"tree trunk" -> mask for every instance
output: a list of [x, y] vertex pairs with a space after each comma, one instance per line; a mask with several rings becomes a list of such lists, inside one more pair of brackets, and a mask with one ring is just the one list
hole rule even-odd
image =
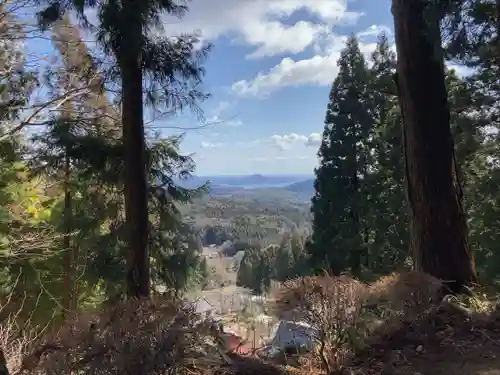
[[139, 2], [134, 0], [125, 0], [123, 4], [123, 13], [122, 34], [125, 42], [117, 52], [121, 72], [122, 86], [122, 116], [124, 155], [124, 179], [126, 226], [129, 250], [127, 277], [127, 292], [129, 297], [149, 297], [149, 283], [148, 228], [147, 181], [145, 140], [143, 114], [142, 59], [142, 23]]
[[10, 375], [8, 370], [6, 358], [5, 358], [3, 350], [0, 347], [0, 375]]
[[[497, 45], [496, 56], [497, 64], [497, 68], [500, 69], [500, 0], [496, 0], [496, 23]], [[500, 71], [499, 74], [500, 76]]]
[[410, 206], [410, 249], [413, 255], [416, 269], [430, 274], [443, 280], [454, 291], [460, 291], [464, 285], [477, 281], [474, 262], [468, 239], [468, 231], [459, 188], [456, 182], [454, 158], [454, 149], [450, 126], [450, 115], [445, 84], [444, 66], [439, 27], [439, 15], [431, 10], [427, 0], [393, 0], [392, 12], [394, 16], [396, 44], [398, 55], [397, 72], [398, 94], [403, 117], [403, 132], [405, 147], [408, 198]]
[[[361, 245], [361, 232], [359, 214], [360, 207], [359, 202], [359, 196], [360, 192], [359, 185], [359, 180], [357, 174], [357, 168], [356, 168], [351, 179], [351, 190], [352, 198], [350, 210], [350, 216], [352, 228], [351, 237], [350, 235], [349, 241], [351, 245], [349, 251], [348, 261], [352, 275], [359, 278], [361, 271], [361, 256], [362, 252]], [[354, 160], [357, 159], [355, 155]]]
[[74, 271], [73, 273], [74, 253], [71, 244], [72, 220], [72, 207], [71, 180], [70, 159], [67, 152], [65, 154], [65, 170], [64, 191], [65, 195], [64, 202], [64, 236], [63, 240], [64, 258], [63, 263], [64, 271], [64, 283], [65, 293], [63, 305], [63, 319], [66, 320], [74, 309]]

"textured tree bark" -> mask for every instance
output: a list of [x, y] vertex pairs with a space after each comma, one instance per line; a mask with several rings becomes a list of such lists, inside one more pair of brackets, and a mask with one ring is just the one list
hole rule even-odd
[[9, 371], [7, 367], [7, 364], [6, 359], [2, 350], [1, 348], [0, 351], [0, 375], [9, 375]]
[[[69, 156], [69, 145], [64, 149], [64, 177], [63, 181], [64, 197], [64, 207], [63, 216], [64, 220], [63, 257], [63, 263], [64, 285], [65, 292], [63, 300], [63, 309], [62, 314], [63, 320], [67, 320], [76, 307], [76, 293], [75, 289], [76, 283], [74, 259], [75, 261], [75, 252], [71, 234], [73, 230], [73, 208], [71, 180], [72, 176], [71, 159]], [[69, 123], [74, 120], [74, 106], [72, 101], [67, 101], [63, 106], [63, 110], [61, 114], [61, 119], [68, 122], [64, 127], [66, 132], [70, 132], [71, 125]], [[64, 72], [60, 78], [60, 82], [63, 87], [68, 90], [74, 88], [74, 76], [68, 72]]]
[[456, 166], [454, 162], [454, 149], [450, 126], [450, 117], [444, 71], [438, 15], [431, 11], [428, 0], [392, 0], [392, 11], [394, 16], [396, 45], [398, 54], [397, 71], [398, 94], [403, 117], [403, 129], [408, 197], [410, 208], [410, 249], [413, 255], [416, 269], [428, 273], [445, 281], [449, 288], [456, 292], [462, 290], [463, 286], [477, 281], [474, 262], [468, 239], [468, 230], [461, 199], [460, 188], [456, 179]]
[[[361, 273], [362, 250], [361, 237], [361, 233], [359, 211], [360, 210], [359, 203], [358, 195], [360, 194], [359, 187], [359, 182], [356, 170], [351, 179], [353, 199], [350, 216], [352, 221], [353, 230], [352, 235], [352, 246], [350, 250], [349, 257], [349, 264], [351, 269], [352, 275], [359, 278]], [[354, 160], [356, 160], [356, 156], [354, 156]]]
[[[497, 42], [497, 46], [496, 57], [498, 69], [500, 69], [500, 0], [496, 0], [496, 14]], [[500, 76], [500, 71], [499, 74]]]
[[66, 320], [71, 314], [75, 307], [75, 293], [74, 270], [74, 250], [71, 245], [72, 219], [72, 208], [71, 179], [71, 170], [70, 159], [66, 151], [65, 160], [65, 172], [64, 189], [65, 193], [64, 206], [64, 236], [63, 240], [64, 256], [64, 284], [65, 292], [63, 306], [63, 319]]
[[147, 189], [146, 157], [143, 112], [142, 60], [142, 22], [139, 3], [134, 0], [123, 0], [123, 13], [122, 34], [127, 43], [117, 53], [121, 72], [122, 86], [122, 116], [124, 155], [124, 182], [126, 223], [129, 251], [127, 277], [127, 292], [129, 297], [149, 297], [149, 285], [150, 281], [148, 247], [148, 212]]

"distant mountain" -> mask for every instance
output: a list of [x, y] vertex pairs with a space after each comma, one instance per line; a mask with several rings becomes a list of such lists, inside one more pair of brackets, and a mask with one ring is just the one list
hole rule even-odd
[[272, 187], [278, 187], [283, 186], [304, 180], [305, 179], [310, 177], [306, 175], [273, 175], [251, 174], [253, 175], [229, 176], [203, 176], [198, 178], [210, 181], [212, 185], [229, 186], [243, 188]]
[[294, 183], [293, 183], [282, 188], [285, 190], [295, 193], [299, 194], [302, 196], [308, 196], [310, 199], [314, 194], [314, 179], [309, 179], [302, 181]]
[[309, 202], [314, 193], [314, 179], [309, 175], [268, 175], [254, 174], [252, 175], [228, 176], [192, 176], [189, 180], [175, 181], [181, 186], [187, 188], [195, 188], [200, 186], [208, 181], [210, 185], [209, 194], [214, 197], [226, 197], [231, 196], [235, 198], [239, 197], [244, 198], [251, 198], [278, 200], [283, 199], [288, 201]]
[[309, 202], [314, 194], [314, 179], [307, 179], [305, 180], [282, 186], [276, 187], [259, 186], [250, 188], [248, 187], [221, 185], [211, 185], [210, 194], [215, 197], [220, 196], [247, 197], [255, 197], [261, 199], [281, 199], [304, 202]]
[[200, 186], [209, 180], [212, 189], [227, 188], [245, 189], [282, 187], [309, 179], [310, 175], [271, 175], [253, 174], [251, 175], [235, 175], [197, 176], [192, 176], [190, 179], [181, 181], [176, 181], [179, 185], [188, 188], [192, 188]]

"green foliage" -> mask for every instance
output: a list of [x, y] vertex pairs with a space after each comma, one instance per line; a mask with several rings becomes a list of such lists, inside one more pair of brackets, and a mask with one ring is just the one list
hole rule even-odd
[[[368, 279], [410, 265], [408, 250], [408, 225], [401, 129], [402, 120], [394, 83], [395, 58], [386, 35], [381, 35], [369, 69], [354, 36], [350, 37], [338, 63], [339, 71], [330, 93], [315, 183], [316, 194], [312, 200], [313, 232], [306, 245], [305, 238], [311, 225], [307, 207], [278, 196], [279, 192], [249, 194], [242, 199], [206, 197], [207, 186], [187, 190], [175, 182], [190, 177], [195, 166], [191, 157], [180, 154], [181, 137], [153, 138], [147, 144], [150, 281], [159, 290], [166, 287], [180, 292], [203, 285], [209, 277], [209, 266], [201, 253], [202, 245], [223, 245], [222, 254], [229, 257], [243, 253], [241, 262], [235, 262], [238, 284], [263, 295], [275, 281], [284, 281], [326, 269], [337, 275], [346, 271]], [[109, 135], [123, 125], [116, 121], [104, 129], [102, 118], [87, 107], [85, 95], [68, 103], [71, 117], [56, 113], [46, 121], [43, 131], [35, 132], [28, 140], [12, 134], [29, 103], [37, 72], [28, 72], [17, 39], [22, 39], [22, 30], [11, 22], [7, 28], [0, 16], [0, 124], [0, 306], [13, 295], [12, 303], [3, 313], [24, 309], [20, 317], [44, 323], [60, 315], [67, 291], [65, 260], [68, 237], [74, 257], [71, 269], [78, 306], [85, 308], [123, 297], [127, 254], [124, 206], [124, 148], [121, 140]], [[448, 56], [476, 69], [470, 78], [461, 78], [449, 70], [446, 79], [459, 174], [477, 266], [483, 280], [497, 280], [500, 261], [498, 217], [500, 212], [499, 121], [498, 51], [493, 3], [488, 0], [452, 2], [443, 24]], [[161, 103], [171, 112], [196, 105], [207, 96], [199, 90], [207, 49], [195, 52], [196, 36], [173, 38], [152, 35], [151, 28], [163, 12], [179, 15], [187, 9], [170, 1], [147, 0], [137, 10], [144, 26], [141, 41], [145, 87], [144, 101], [156, 111]], [[114, 60], [105, 82], [118, 83], [128, 16], [116, 2], [42, 1], [50, 6], [40, 17], [48, 22], [73, 7], [81, 18], [86, 7], [95, 7], [99, 20], [98, 34], [101, 45]], [[69, 82], [68, 69], [57, 67], [43, 81], [54, 98]], [[64, 197], [65, 190], [71, 194], [70, 207]], [[77, 85], [85, 85], [85, 79], [76, 77]]]
[[[200, 113], [198, 103], [209, 97], [199, 89], [204, 73], [203, 64], [212, 45], [204, 45], [202, 49], [195, 48], [200, 39], [194, 34], [186, 34], [173, 38], [163, 32], [160, 20], [164, 16], [182, 17], [188, 10], [187, 5], [180, 5], [176, 1], [150, 0], [142, 2], [138, 8], [135, 4], [131, 8], [112, 2], [79, 1], [40, 0], [47, 6], [38, 13], [39, 24], [44, 28], [49, 28], [63, 13], [75, 9], [83, 27], [91, 27], [84, 13], [86, 9], [93, 8], [99, 21], [97, 29], [97, 39], [107, 55], [114, 57], [116, 63], [110, 66], [108, 73], [111, 78], [120, 78], [120, 64], [130, 51], [132, 44], [138, 45], [141, 50], [144, 85], [144, 103], [152, 106], [158, 115], [162, 106], [167, 108], [168, 113], [173, 113], [187, 106]], [[142, 32], [137, 35], [130, 35], [132, 19], [139, 22]]]
[[362, 220], [363, 215], [361, 201], [368, 161], [370, 156], [368, 140], [373, 128], [372, 105], [370, 100], [368, 86], [370, 74], [355, 37], [351, 35], [338, 61], [339, 73], [333, 84], [328, 105], [322, 143], [319, 149], [320, 166], [315, 170], [316, 177], [315, 186], [316, 193], [312, 200], [312, 211], [314, 215], [312, 243], [308, 250], [311, 256], [311, 266], [317, 270], [326, 269], [336, 275], [349, 267], [355, 274], [360, 270], [362, 257], [366, 254], [366, 244], [363, 234], [365, 230]]
[[[178, 205], [189, 201], [205, 191], [205, 186], [192, 190], [182, 188], [173, 182], [174, 178], [187, 178], [194, 168], [193, 160], [179, 153], [180, 138], [171, 138], [152, 142], [149, 148], [150, 162], [149, 168], [150, 174], [149, 206], [150, 214], [150, 253], [152, 269], [152, 280], [154, 284], [176, 289], [180, 291], [202, 282], [206, 271], [203, 267], [200, 257], [201, 246], [191, 227], [185, 223], [181, 214], [178, 209]], [[126, 237], [123, 214], [123, 200], [122, 196], [110, 195], [115, 200], [108, 203], [112, 215], [119, 213], [119, 217], [113, 216], [108, 217], [101, 224], [107, 227], [95, 240], [95, 248], [100, 250], [96, 251], [92, 259], [91, 275], [94, 282], [100, 279], [106, 280], [106, 285], [112, 295], [124, 292], [123, 285], [125, 261], [126, 257], [125, 241]]]
[[[22, 305], [23, 313], [19, 317], [31, 316], [32, 320], [45, 324], [51, 319], [59, 317], [64, 310], [65, 299], [71, 294], [76, 294], [77, 306], [85, 307], [122, 297], [125, 289], [126, 235], [124, 224], [123, 171], [123, 144], [112, 134], [121, 124], [107, 120], [97, 108], [88, 108], [86, 93], [68, 101], [48, 118], [42, 131], [32, 133], [28, 143], [17, 137], [0, 135], [0, 204], [0, 306], [12, 295], [27, 296], [22, 299], [16, 297], [2, 313], [14, 311]], [[206, 193], [206, 185], [196, 189], [185, 189], [173, 182], [188, 178], [195, 168], [193, 160], [179, 152], [180, 136], [166, 139], [154, 138], [147, 146], [147, 155], [151, 275], [153, 284], [182, 291], [202, 284], [207, 276], [207, 266], [200, 254], [201, 245], [190, 225], [185, 222], [178, 207]], [[149, 91], [148, 100], [169, 105], [171, 110], [187, 105], [195, 105], [196, 101], [206, 96], [197, 90], [203, 70], [200, 65], [206, 51], [194, 52], [195, 38], [183, 37], [176, 41], [158, 38], [146, 40], [144, 59]], [[33, 83], [24, 72], [22, 51], [9, 45], [16, 44], [6, 37], [0, 46], [0, 56], [3, 66], [9, 67], [0, 78], [0, 109], [2, 129], [10, 129], [20, 115], [19, 109], [28, 104]], [[67, 60], [65, 66], [59, 66], [45, 74], [43, 83], [49, 88], [48, 95], [56, 97], [71, 85], [85, 88], [89, 78], [76, 76], [84, 71], [69, 68]], [[66, 277], [69, 272], [73, 283], [69, 291]], [[69, 267], [66, 262], [70, 251], [74, 254]], [[103, 37], [112, 25], [100, 29]], [[53, 15], [64, 9], [52, 2], [56, 11]], [[2, 37], [8, 34], [2, 22]], [[106, 44], [116, 52], [117, 45]], [[161, 94], [153, 99], [152, 91]]]
[[[318, 270], [325, 269], [337, 273], [356, 270], [351, 260], [358, 258], [362, 249], [361, 265], [362, 277], [370, 279], [399, 268], [411, 266], [408, 251], [408, 222], [405, 189], [405, 171], [401, 132], [402, 120], [394, 82], [395, 58], [386, 36], [381, 35], [376, 49], [372, 56], [373, 64], [370, 70], [366, 96], [361, 95], [365, 77], [357, 85], [343, 86], [348, 64], [340, 65], [340, 72], [332, 88], [323, 139], [319, 152], [321, 164], [316, 173], [316, 195], [313, 199], [314, 229], [311, 243], [307, 245], [312, 265]], [[483, 73], [487, 62], [469, 60], [470, 64], [478, 67], [478, 72], [469, 78], [460, 78], [452, 71], [447, 71], [446, 82], [448, 88], [452, 130], [455, 144], [455, 157], [459, 172], [459, 178], [469, 219], [470, 234], [478, 269], [482, 277], [491, 280], [498, 274], [500, 248], [496, 245], [498, 233], [493, 219], [498, 213], [499, 204], [495, 187], [498, 165], [498, 109], [494, 99], [498, 97], [498, 89]], [[354, 110], [358, 116], [363, 110], [371, 117], [363, 122], [351, 115]], [[359, 96], [346, 96], [353, 87], [358, 87]], [[463, 52], [472, 54], [478, 59], [486, 58], [480, 53], [472, 50]], [[342, 58], [349, 57], [348, 51], [356, 44], [347, 44]], [[466, 61], [466, 55], [454, 55]], [[463, 6], [472, 6], [470, 2], [464, 2]], [[453, 47], [450, 43], [450, 55]]]
[[17, 128], [21, 129], [23, 124], [19, 120], [28, 103], [32, 92], [38, 83], [36, 74], [27, 70], [25, 64], [25, 57], [22, 49], [23, 29], [16, 23], [12, 11], [4, 4], [0, 4], [0, 60], [1, 64], [0, 77], [0, 119], [1, 127], [0, 136], [4, 136], [6, 132], [10, 133]]
[[391, 50], [387, 37], [381, 33], [376, 49], [372, 55], [371, 82], [370, 88], [374, 111], [374, 125], [371, 143], [372, 150], [370, 163], [367, 167], [366, 184], [367, 188], [364, 192], [363, 205], [367, 206], [365, 213], [365, 222], [368, 229], [366, 237], [369, 251], [365, 267], [375, 274], [385, 274], [404, 264], [407, 257], [408, 237], [408, 221], [407, 214], [408, 210], [404, 188], [404, 171], [403, 148], [401, 132], [402, 120], [396, 96], [394, 94], [396, 90], [393, 78], [393, 74], [395, 70], [396, 56]]
[[237, 277], [237, 285], [250, 288], [256, 295], [261, 295], [269, 289], [273, 272], [272, 265], [271, 254], [272, 250], [270, 248], [264, 249], [254, 247], [246, 250], [243, 258], [240, 264]]
[[19, 318], [24, 319], [30, 314], [32, 322], [36, 323], [41, 321], [45, 323], [52, 318], [52, 313], [59, 303], [55, 296], [61, 295], [62, 291], [61, 273], [58, 268], [61, 257], [61, 249], [57, 245], [57, 232], [51, 224], [51, 219], [54, 212], [54, 200], [46, 195], [39, 187], [40, 181], [29, 179], [25, 167], [19, 161], [15, 163], [9, 163], [5, 154], [0, 154], [1, 174], [3, 185], [0, 189], [2, 200], [0, 227], [0, 306], [10, 299], [9, 305], [3, 310], [1, 314], [7, 314], [20, 309]]
[[233, 239], [233, 238], [224, 227], [220, 225], [216, 225], [212, 226], [207, 224], [202, 231], [202, 242], [204, 246], [208, 246], [213, 245], [220, 246], [225, 242]]
[[495, 222], [500, 205], [498, 198], [499, 164], [498, 166], [500, 121], [499, 116], [500, 81], [498, 80], [500, 47], [498, 16], [498, 8], [494, 1], [486, 0], [454, 1], [444, 18], [442, 26], [447, 56], [452, 61], [464, 64], [473, 70], [471, 76], [461, 79], [451, 73], [448, 77], [448, 85], [451, 99], [453, 128], [456, 148], [456, 157], [461, 173], [465, 207], [468, 213], [471, 243], [475, 254], [478, 273], [481, 279], [489, 281], [497, 280], [500, 263], [498, 243], [497, 239], [500, 233]]
[[252, 289], [255, 293], [260, 294], [266, 293], [270, 288], [272, 280], [281, 282], [301, 276], [306, 276], [309, 272], [309, 267], [306, 252], [305, 254], [302, 236], [296, 232], [287, 232], [283, 234], [279, 245], [272, 245], [263, 249], [255, 246], [247, 248], [240, 263], [237, 276], [237, 284]]

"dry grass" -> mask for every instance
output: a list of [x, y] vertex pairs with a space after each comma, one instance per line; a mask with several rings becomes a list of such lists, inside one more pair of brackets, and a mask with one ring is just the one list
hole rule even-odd
[[367, 312], [371, 314], [373, 319], [371, 329], [380, 334], [383, 330], [388, 331], [398, 327], [405, 322], [411, 322], [417, 320], [426, 314], [427, 311], [441, 302], [442, 297], [443, 285], [440, 280], [426, 274], [413, 271], [398, 273], [393, 273], [387, 276], [382, 277], [369, 286], [369, 294], [367, 302]]
[[440, 305], [442, 298], [443, 285], [437, 278], [417, 272], [402, 272], [384, 276], [369, 286], [347, 276], [335, 277], [326, 276], [301, 278], [285, 283], [277, 294], [276, 307], [277, 314], [284, 319], [305, 321], [314, 327], [318, 333], [316, 339], [318, 346], [317, 359], [323, 369], [329, 373], [341, 371], [345, 363], [357, 353], [362, 351], [378, 337], [386, 337], [406, 326], [427, 316], [430, 311]]
[[0, 333], [6, 333], [0, 339], [0, 360], [5, 352], [10, 375], [30, 374], [35, 375], [105, 374], [184, 375], [279, 375], [288, 373], [285, 369], [254, 358], [245, 358], [232, 355], [227, 351], [223, 339], [211, 321], [205, 319], [194, 312], [194, 306], [186, 306], [180, 301], [171, 296], [169, 299], [131, 300], [106, 309], [100, 312], [81, 314], [58, 330], [47, 335], [38, 341], [36, 346], [27, 345], [28, 341], [22, 341], [15, 328], [5, 332], [1, 324]]
[[480, 289], [476, 290], [471, 290], [470, 295], [446, 296], [445, 299], [446, 302], [453, 304], [467, 312], [469, 315], [478, 314], [485, 314], [487, 315], [496, 312], [496, 311], [500, 305], [500, 300], [498, 295], [492, 297], [492, 296], [485, 292]]
[[28, 335], [20, 335], [13, 324], [0, 324], [0, 350], [5, 354], [10, 375], [33, 374], [67, 375], [75, 373], [98, 374], [144, 374], [227, 375], [333, 374], [356, 367], [361, 370], [360, 374], [368, 374], [385, 360], [379, 355], [401, 348], [406, 356], [417, 356], [412, 365], [420, 366], [412, 337], [422, 343], [424, 354], [433, 350], [442, 350], [442, 344], [432, 344], [437, 340], [450, 340], [450, 335], [455, 335], [457, 343], [463, 341], [462, 352], [481, 339], [494, 348], [496, 339], [488, 336], [486, 323], [469, 317], [500, 315], [497, 301], [491, 300], [481, 293], [466, 297], [441, 298], [442, 284], [436, 278], [413, 272], [387, 275], [369, 286], [349, 277], [306, 277], [285, 282], [277, 293], [275, 306], [277, 314], [286, 319], [304, 320], [314, 327], [318, 350], [298, 358], [296, 368], [280, 367], [255, 358], [243, 358], [226, 353], [218, 335], [212, 324], [196, 315], [192, 306], [184, 307], [178, 299], [131, 300], [100, 312], [80, 315], [60, 330], [44, 338], [34, 350], [30, 350], [32, 337]]
[[24, 373], [37, 374], [65, 375], [74, 373], [99, 374], [172, 374], [207, 373], [225, 363], [224, 355], [210, 322], [201, 321], [194, 311], [193, 307], [182, 307], [179, 301], [172, 300], [168, 301], [159, 300], [133, 300], [125, 302], [100, 313], [80, 315], [57, 332], [44, 339], [37, 349], [25, 358], [23, 369]]
[[382, 277], [370, 285], [370, 290], [372, 301], [377, 304], [381, 305], [388, 304], [394, 309], [403, 310], [408, 310], [408, 314], [412, 314], [423, 309], [425, 310], [430, 304], [434, 304], [439, 302], [442, 296], [443, 285], [440, 280], [432, 276], [422, 273], [414, 271], [406, 271], [408, 272], [395, 273]]

